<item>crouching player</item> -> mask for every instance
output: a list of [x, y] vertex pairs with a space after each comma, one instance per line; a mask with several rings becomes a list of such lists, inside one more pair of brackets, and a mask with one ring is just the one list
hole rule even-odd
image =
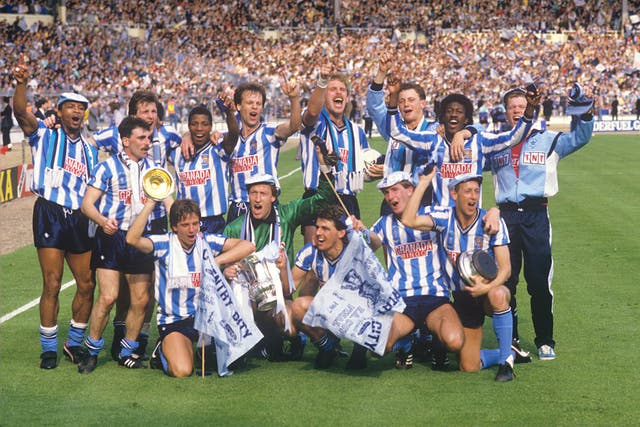
[[171, 230], [168, 234], [142, 236], [146, 223], [156, 203], [153, 199], [147, 198], [144, 208], [131, 226], [126, 237], [127, 243], [144, 253], [153, 255], [155, 259], [155, 297], [158, 303], [157, 320], [160, 337], [152, 356], [151, 367], [162, 369], [168, 376], [179, 377], [191, 376], [193, 369], [193, 342], [197, 340], [199, 334], [194, 327], [197, 300], [201, 279], [203, 258], [209, 254], [213, 255], [218, 265], [233, 263], [242, 259], [254, 251], [255, 247], [252, 243], [238, 239], [231, 239], [219, 234], [199, 233], [201, 216], [198, 204], [190, 199], [176, 200], [171, 207], [169, 215]]
[[[505, 223], [501, 218], [498, 233], [489, 235], [483, 230], [483, 218], [487, 212], [478, 207], [482, 176], [473, 174], [460, 175], [451, 180], [449, 184], [450, 197], [455, 203], [455, 208], [447, 208], [418, 215], [422, 195], [429, 186], [432, 178], [432, 174], [421, 176], [402, 216], [402, 222], [405, 226], [424, 231], [435, 230], [440, 234], [441, 255], [445, 263], [446, 277], [453, 292], [454, 306], [464, 326], [465, 341], [459, 353], [460, 359], [460, 370], [465, 371], [475, 371], [499, 364], [496, 381], [512, 381], [514, 357], [511, 349], [512, 319], [510, 305], [510, 293], [504, 284], [510, 275], [509, 240]], [[498, 265], [497, 276], [492, 280], [488, 280], [477, 274], [470, 277], [472, 285], [466, 285], [456, 267], [456, 260], [462, 252], [484, 250], [493, 255]], [[481, 350], [482, 328], [485, 314], [493, 317], [493, 327], [499, 346], [497, 350]]]

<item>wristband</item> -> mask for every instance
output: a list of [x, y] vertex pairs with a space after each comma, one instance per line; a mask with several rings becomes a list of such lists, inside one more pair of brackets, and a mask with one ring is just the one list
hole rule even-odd
[[328, 84], [328, 79], [326, 79], [320, 76], [321, 77], [318, 77], [316, 85], [317, 88], [321, 88], [323, 89], [327, 88]]

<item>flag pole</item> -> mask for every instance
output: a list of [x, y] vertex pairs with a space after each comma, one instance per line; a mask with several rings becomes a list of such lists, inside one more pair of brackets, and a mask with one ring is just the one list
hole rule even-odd
[[346, 216], [350, 215], [350, 214], [345, 205], [341, 199], [329, 177], [327, 173], [321, 170], [322, 173], [325, 178], [329, 184], [339, 203], [345, 212]]
[[203, 380], [205, 376], [205, 351], [204, 334], [205, 333], [201, 332], [200, 338], [202, 346], [201, 347], [201, 376]]

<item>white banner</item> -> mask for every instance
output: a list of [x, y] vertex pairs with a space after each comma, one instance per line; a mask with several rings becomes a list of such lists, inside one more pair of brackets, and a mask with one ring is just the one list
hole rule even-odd
[[214, 337], [217, 353], [218, 374], [222, 376], [231, 375], [232, 371], [228, 371], [228, 366], [251, 349], [262, 339], [263, 335], [252, 320], [245, 315], [232, 290], [217, 266], [210, 251], [206, 251], [203, 258], [203, 273], [196, 312], [194, 328], [205, 334]]
[[313, 327], [321, 327], [329, 330], [340, 338], [345, 338], [357, 343], [382, 356], [384, 352], [392, 322], [394, 312], [402, 312], [406, 306], [400, 294], [387, 279], [386, 272], [373, 252], [358, 234], [354, 233], [332, 276], [318, 292], [304, 318], [303, 322]]

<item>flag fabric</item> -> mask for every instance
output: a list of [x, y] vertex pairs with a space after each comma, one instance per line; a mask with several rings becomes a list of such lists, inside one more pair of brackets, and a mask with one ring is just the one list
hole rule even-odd
[[232, 371], [228, 371], [228, 366], [251, 349], [264, 337], [253, 321], [245, 316], [237, 300], [233, 291], [225, 279], [210, 253], [203, 257], [201, 289], [199, 293], [194, 326], [199, 331], [215, 338], [217, 354], [218, 375], [223, 376], [231, 375]]
[[358, 233], [354, 233], [332, 276], [318, 292], [304, 318], [303, 322], [309, 326], [327, 329], [339, 337], [348, 339], [369, 349], [379, 355], [383, 355], [391, 326], [394, 312], [402, 312], [406, 306], [399, 292], [395, 289], [387, 278], [386, 272], [375, 255]]

